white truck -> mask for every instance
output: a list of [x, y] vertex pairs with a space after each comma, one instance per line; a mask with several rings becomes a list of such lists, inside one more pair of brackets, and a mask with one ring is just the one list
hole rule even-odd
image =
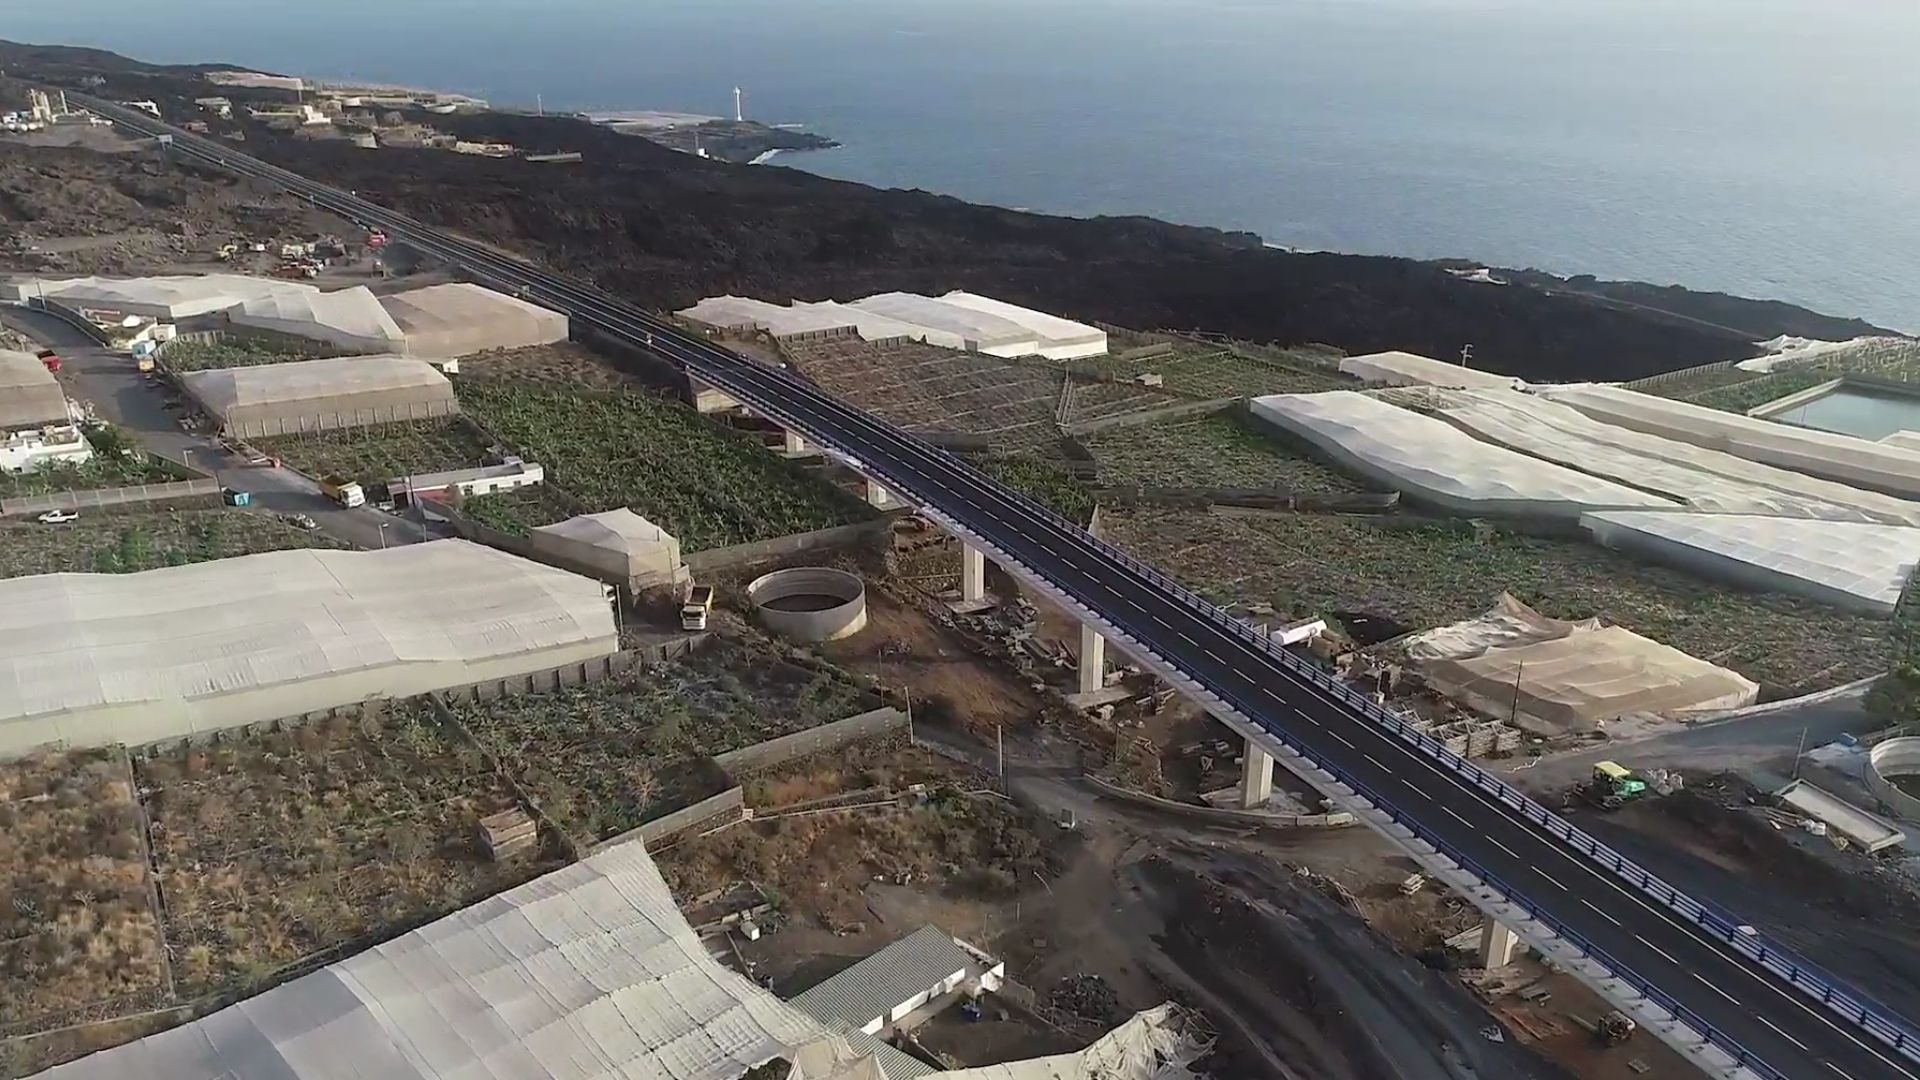
[[689, 588], [681, 610], [681, 618], [683, 630], [690, 631], [703, 631], [707, 629], [714, 598], [714, 590], [712, 586], [694, 585]]
[[364, 490], [358, 482], [339, 475], [328, 475], [319, 480], [323, 494], [345, 507], [357, 507], [364, 506], [366, 502]]

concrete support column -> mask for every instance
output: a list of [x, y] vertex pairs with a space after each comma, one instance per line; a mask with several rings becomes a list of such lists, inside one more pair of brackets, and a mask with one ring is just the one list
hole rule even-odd
[[689, 387], [696, 410], [701, 413], [720, 412], [740, 408], [740, 403], [732, 397], [700, 380], [689, 377]]
[[1265, 750], [1249, 739], [1244, 745], [1240, 794], [1240, 806], [1244, 809], [1251, 809], [1264, 805], [1271, 797], [1274, 760]]
[[866, 499], [873, 507], [884, 510], [891, 509], [901, 505], [886, 488], [870, 479], [865, 479], [865, 491]]
[[1510, 963], [1518, 943], [1517, 935], [1505, 925], [1490, 917], [1483, 923], [1480, 946], [1480, 963], [1483, 968], [1493, 970], [1504, 967]]
[[801, 454], [808, 451], [808, 445], [804, 439], [793, 431], [783, 430], [783, 451], [788, 454]]
[[1078, 692], [1085, 694], [1095, 692], [1105, 687], [1105, 663], [1104, 654], [1105, 638], [1090, 624], [1082, 623], [1080, 630], [1080, 647], [1078, 657]]
[[960, 586], [960, 599], [964, 602], [981, 601], [985, 594], [985, 562], [983, 552], [962, 542]]

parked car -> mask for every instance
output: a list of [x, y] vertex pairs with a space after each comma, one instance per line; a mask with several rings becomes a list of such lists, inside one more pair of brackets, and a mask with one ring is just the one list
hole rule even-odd
[[65, 510], [51, 510], [38, 515], [37, 519], [40, 523], [49, 524], [60, 524], [72, 522], [79, 519], [77, 512]]
[[288, 514], [283, 516], [283, 520], [294, 526], [303, 530], [310, 531], [318, 528], [317, 522], [307, 514]]

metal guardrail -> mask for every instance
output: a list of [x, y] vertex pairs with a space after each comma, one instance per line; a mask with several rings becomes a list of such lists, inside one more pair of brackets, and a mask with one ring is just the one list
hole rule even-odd
[[[1330, 695], [1475, 783], [1581, 853], [1732, 945], [1738, 951], [1817, 998], [1838, 1014], [1914, 1060], [1920, 1060], [1920, 1034], [1838, 988], [1839, 980], [1776, 946], [1729, 917], [1690, 899], [1484, 770], [1472, 765], [1311, 665], [1274, 645], [1271, 639], [1151, 567], [1079, 528], [1019, 493], [1008, 490], [1000, 493], [1032, 514], [1071, 530], [1109, 557], [1280, 661], [1281, 666], [1322, 686]], [[1360, 782], [1322, 763], [1329, 772], [1421, 839], [1501, 891], [1520, 908], [1602, 962], [1621, 978], [1742, 1062], [1771, 1079], [1784, 1077], [1665, 993], [1616, 962], [1523, 895], [1500, 885], [1499, 879]], [[628, 315], [586, 293], [593, 305], [613, 314], [598, 321], [638, 325], [647, 344], [675, 346], [664, 353], [698, 354], [705, 342], [681, 347], [670, 328]], [[709, 370], [702, 377], [776, 418], [792, 423], [792, 415], [753, 400], [758, 394], [739, 394]], [[876, 465], [866, 463], [889, 488], [911, 495], [914, 490]], [[834, 445], [804, 424], [791, 425], [822, 446]], [[1268, 730], [1271, 736], [1319, 763], [1282, 732]], [[896, 438], [917, 441], [883, 422], [867, 418]], [[538, 286], [533, 267], [514, 266]], [[953, 456], [935, 447], [926, 446], [927, 453]], [[562, 298], [563, 308], [572, 314], [573, 305]], [[550, 285], [541, 290], [562, 297]], [[678, 359], [695, 367], [687, 354]]]

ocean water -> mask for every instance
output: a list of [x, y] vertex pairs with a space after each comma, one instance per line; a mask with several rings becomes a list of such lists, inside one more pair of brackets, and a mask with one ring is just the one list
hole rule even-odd
[[1920, 5], [1908, 0], [808, 0], [330, 0], [326, 5], [273, 0], [70, 0], [9, 11], [0, 36], [101, 46], [159, 62], [226, 60], [280, 71], [430, 86], [556, 109], [668, 109], [725, 114], [738, 84], [754, 119], [803, 123], [848, 144], [836, 151], [779, 157], [777, 164], [882, 186], [917, 187], [1003, 205], [1074, 214], [1127, 213], [1257, 231], [1272, 244], [1363, 253], [1450, 257], [1779, 298], [1920, 331]]

